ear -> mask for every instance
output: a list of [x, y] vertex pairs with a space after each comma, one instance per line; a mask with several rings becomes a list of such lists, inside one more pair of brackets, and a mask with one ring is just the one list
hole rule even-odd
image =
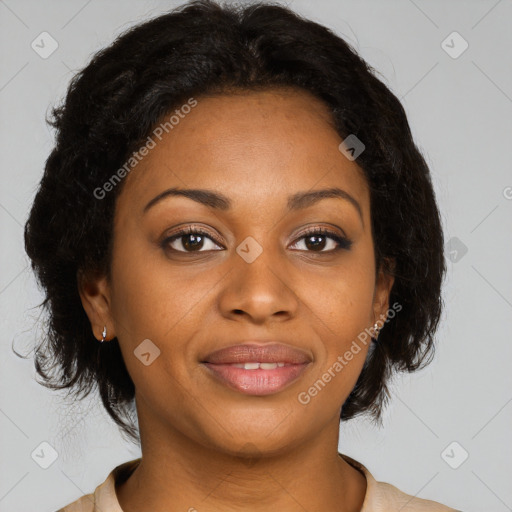
[[373, 310], [374, 318], [373, 323], [378, 323], [379, 327], [382, 327], [388, 315], [389, 305], [389, 298], [392, 287], [394, 283], [394, 272], [396, 263], [394, 259], [385, 258], [387, 259], [381, 264], [377, 275], [374, 295]]
[[106, 341], [110, 340], [116, 336], [111, 311], [111, 300], [110, 287], [108, 283], [107, 277], [99, 274], [85, 274], [79, 271], [77, 274], [77, 285], [82, 304], [91, 324], [91, 328], [96, 339], [101, 340], [104, 327], [106, 327], [107, 331]]

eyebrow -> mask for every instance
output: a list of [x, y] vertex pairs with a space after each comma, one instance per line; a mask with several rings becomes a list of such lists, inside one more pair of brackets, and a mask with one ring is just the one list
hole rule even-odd
[[[143, 213], [147, 212], [150, 208], [167, 197], [180, 196], [186, 197], [210, 208], [223, 211], [229, 210], [232, 206], [232, 201], [226, 196], [220, 193], [204, 189], [187, 189], [171, 188], [162, 192], [148, 202], [144, 208]], [[334, 186], [333, 188], [299, 192], [289, 196], [287, 203], [287, 209], [290, 211], [295, 211], [307, 208], [323, 199], [330, 198], [338, 198], [350, 202], [356, 209], [364, 225], [362, 210], [358, 201], [347, 192]]]

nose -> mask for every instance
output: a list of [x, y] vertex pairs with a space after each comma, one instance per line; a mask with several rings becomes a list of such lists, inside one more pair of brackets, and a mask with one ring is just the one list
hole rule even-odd
[[296, 315], [299, 304], [299, 299], [293, 287], [292, 273], [285, 271], [286, 267], [283, 261], [279, 261], [268, 251], [263, 251], [255, 260], [249, 263], [237, 254], [234, 254], [232, 269], [224, 283], [219, 299], [220, 310], [224, 316], [233, 319], [246, 317], [255, 324], [261, 324], [274, 321], [278, 319], [287, 320]]

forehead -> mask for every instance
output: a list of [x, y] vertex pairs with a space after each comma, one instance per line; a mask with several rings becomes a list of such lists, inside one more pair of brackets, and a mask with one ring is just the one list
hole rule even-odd
[[257, 92], [244, 92], [196, 98], [197, 106], [168, 113], [163, 119], [164, 124], [174, 113], [173, 124], [168, 123], [159, 137], [152, 135], [153, 146], [129, 174], [121, 196], [128, 198], [133, 206], [147, 202], [160, 192], [171, 187], [190, 188], [206, 188], [223, 192], [235, 205], [248, 202], [263, 204], [294, 192], [317, 188], [340, 187], [357, 197], [362, 204], [369, 201], [369, 192], [362, 170], [355, 162], [347, 159], [338, 149], [341, 138], [334, 128], [328, 108], [324, 103], [306, 91], [294, 89], [280, 89]]

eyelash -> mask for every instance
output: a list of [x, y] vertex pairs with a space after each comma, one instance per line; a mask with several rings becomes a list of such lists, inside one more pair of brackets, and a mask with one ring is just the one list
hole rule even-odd
[[[332, 239], [338, 243], [338, 247], [327, 251], [302, 251], [305, 252], [324, 254], [333, 253], [343, 249], [349, 250], [353, 242], [347, 238], [333, 231], [326, 228], [321, 227], [319, 228], [311, 228], [301, 234], [295, 243], [305, 238], [313, 236], [324, 236]], [[195, 228], [191, 226], [188, 226], [162, 241], [161, 245], [164, 249], [170, 245], [174, 241], [186, 235], [191, 235], [189, 234], [204, 236], [210, 239], [218, 245], [222, 245], [219, 241], [214, 238], [210, 233], [200, 228]], [[180, 251], [171, 248], [172, 251], [178, 253], [192, 254], [195, 252], [209, 252], [207, 251]]]

